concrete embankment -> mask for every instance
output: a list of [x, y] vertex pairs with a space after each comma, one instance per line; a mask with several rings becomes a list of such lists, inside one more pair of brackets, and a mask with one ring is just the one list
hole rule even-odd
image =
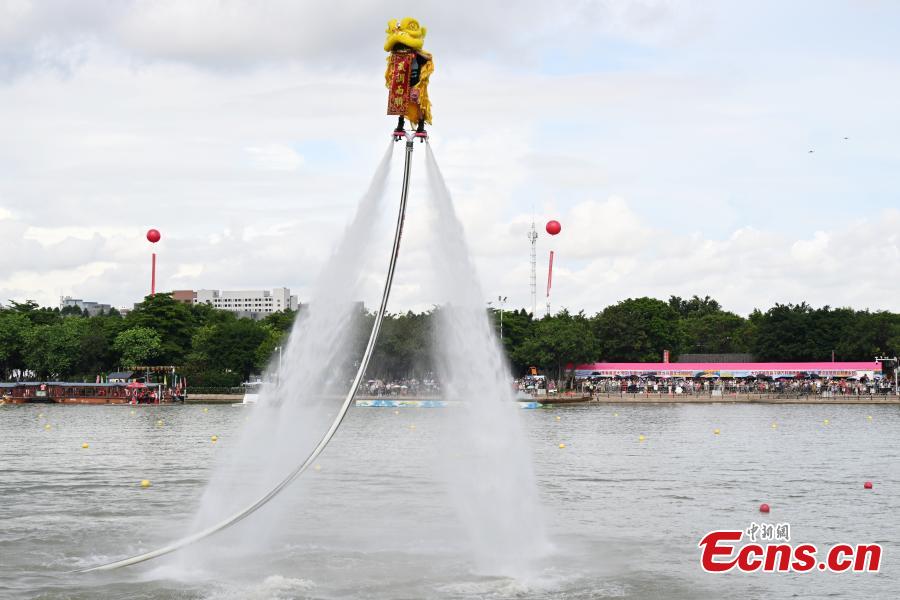
[[189, 404], [202, 404], [206, 403], [210, 404], [241, 403], [243, 400], [243, 394], [196, 394], [188, 393], [184, 403]]
[[[535, 401], [547, 404], [582, 403], [752, 403], [775, 404], [889, 404], [900, 405], [900, 396], [892, 395], [868, 395], [856, 396], [852, 395], [836, 396], [804, 395], [797, 396], [758, 394], [736, 394], [717, 396], [706, 394], [685, 395], [649, 394], [600, 394], [589, 398], [547, 398], [535, 397]], [[244, 397], [239, 394], [189, 394], [185, 402], [189, 404], [222, 404], [241, 403]], [[356, 396], [357, 400], [374, 400], [381, 399], [410, 401], [439, 399], [434, 397], [392, 396], [375, 397], [371, 396]]]

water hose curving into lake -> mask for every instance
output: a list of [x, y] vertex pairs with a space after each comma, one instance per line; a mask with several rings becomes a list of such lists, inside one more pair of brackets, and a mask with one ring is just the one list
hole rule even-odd
[[327, 446], [343, 421], [366, 371], [385, 315], [397, 261], [405, 217], [409, 186], [411, 157], [414, 145], [411, 138], [407, 137], [401, 196], [390, 260], [381, 300], [363, 356], [351, 386], [334, 420], [319, 442], [306, 459], [267, 493], [239, 512], [216, 524], [158, 549], [142, 554], [110, 563], [76, 571], [80, 573], [95, 571], [111, 570], [136, 564], [174, 552], [225, 529], [241, 521], [269, 502], [308, 468]]

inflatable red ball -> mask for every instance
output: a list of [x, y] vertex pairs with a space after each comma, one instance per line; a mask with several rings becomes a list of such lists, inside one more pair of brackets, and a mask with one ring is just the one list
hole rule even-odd
[[768, 504], [764, 503], [760, 505], [759, 510], [760, 512], [764, 513], [768, 513], [770, 512], [770, 508]]
[[873, 487], [873, 485], [871, 481], [866, 481], [864, 484], [864, 488], [867, 489], [872, 489]]
[[159, 231], [155, 229], [150, 229], [146, 235], [147, 240], [153, 243], [157, 243], [161, 239], [161, 235]]
[[546, 225], [546, 230], [548, 234], [553, 235], [558, 235], [561, 231], [561, 224], [555, 220], [550, 220]]

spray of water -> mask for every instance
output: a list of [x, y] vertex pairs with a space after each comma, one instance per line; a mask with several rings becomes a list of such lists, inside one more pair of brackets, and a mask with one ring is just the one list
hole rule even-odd
[[445, 441], [441, 474], [468, 533], [480, 569], [493, 574], [504, 574], [518, 577], [528, 573], [534, 560], [544, 555], [548, 549], [529, 447], [525, 438], [512, 385], [512, 378], [487, 315], [483, 293], [470, 258], [461, 224], [455, 212], [447, 186], [429, 145], [427, 150], [426, 171], [430, 203], [433, 213], [430, 227], [431, 253], [438, 297], [447, 303], [439, 309], [435, 337], [435, 357], [446, 399], [460, 403], [456, 409], [447, 410], [443, 421]]
[[[281, 360], [282, 369], [276, 373], [277, 364], [273, 363], [257, 405], [247, 411], [247, 421], [238, 440], [230, 444], [226, 456], [222, 457], [201, 500], [192, 529], [201, 530], [241, 509], [283, 479], [287, 472], [306, 458], [330, 424], [346, 393], [359, 357], [355, 345], [361, 313], [353, 300], [362, 296], [366, 256], [370, 255], [374, 244], [373, 233], [381, 211], [390, 169], [393, 142], [386, 151], [349, 227], [312, 287], [309, 306], [303, 310], [295, 323]], [[291, 503], [275, 501], [253, 518], [252, 535], [246, 535], [246, 523], [220, 535], [216, 544], [192, 548], [175, 559], [181, 565], [198, 566], [232, 554], [237, 556], [263, 548]], [[298, 492], [290, 495], [296, 500]]]

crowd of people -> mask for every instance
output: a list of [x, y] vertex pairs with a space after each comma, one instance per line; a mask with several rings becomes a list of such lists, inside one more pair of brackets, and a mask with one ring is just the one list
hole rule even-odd
[[362, 385], [365, 394], [378, 397], [391, 396], [410, 396], [414, 397], [439, 395], [440, 391], [440, 386], [434, 379], [423, 379], [421, 380], [412, 378], [388, 381], [377, 379], [369, 380]]
[[893, 391], [892, 382], [884, 378], [871, 379], [866, 377], [860, 379], [850, 378], [799, 378], [793, 377], [771, 378], [671, 378], [635, 377], [611, 378], [592, 377], [576, 380], [576, 387], [587, 394], [649, 394], [694, 395], [705, 394], [712, 395], [755, 394], [815, 395], [830, 396], [852, 396], [888, 394]]
[[[733, 378], [664, 378], [651, 376], [609, 377], [576, 378], [572, 387], [570, 379], [568, 389], [587, 395], [649, 394], [666, 395], [714, 395], [758, 394], [845, 396], [858, 396], [888, 394], [893, 392], [893, 382], [886, 378], [805, 378], [789, 377], [773, 378], [769, 377]], [[416, 397], [438, 396], [442, 389], [435, 379], [411, 379], [388, 380], [370, 379], [362, 385], [362, 393], [377, 397], [397, 396]], [[519, 393], [533, 395], [554, 395], [565, 386], [555, 379], [539, 375], [531, 375], [513, 380], [513, 390]]]

